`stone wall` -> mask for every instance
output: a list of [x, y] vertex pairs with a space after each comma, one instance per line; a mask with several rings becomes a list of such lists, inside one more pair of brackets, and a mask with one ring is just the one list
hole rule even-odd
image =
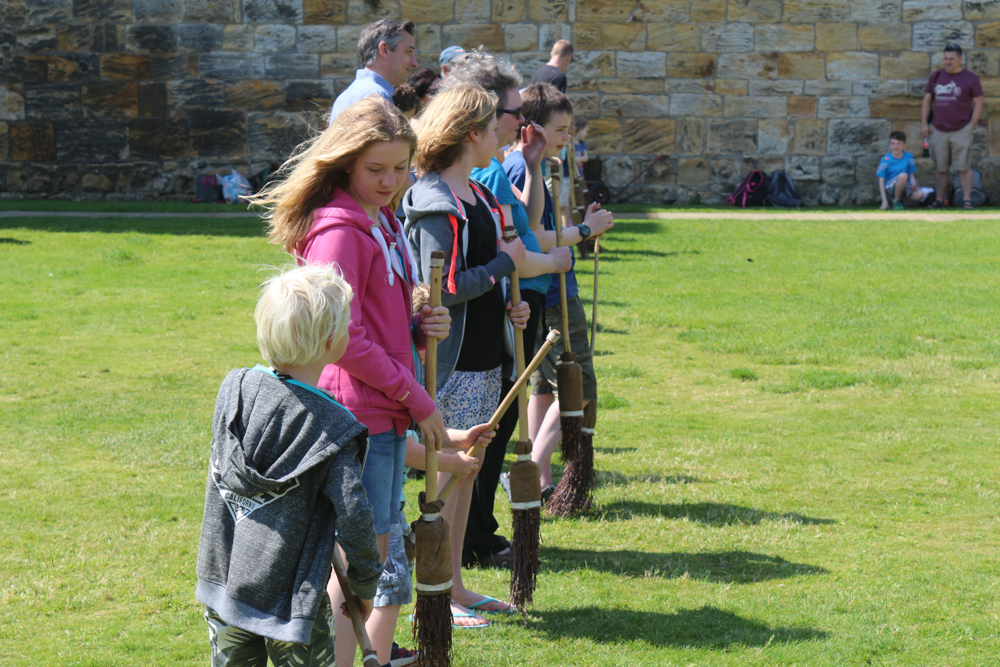
[[[280, 159], [323, 120], [335, 95], [349, 83], [357, 66], [356, 41], [362, 25], [385, 16], [414, 19], [421, 63], [436, 68], [436, 55], [444, 45], [480, 45], [511, 58], [527, 78], [558, 38], [570, 39], [578, 51], [567, 75], [577, 113], [591, 119], [590, 149], [603, 158], [605, 180], [615, 189], [646, 171], [627, 196], [635, 202], [718, 201], [752, 168], [788, 170], [809, 203], [860, 203], [874, 198], [874, 168], [893, 128], [907, 131], [910, 151], [920, 155], [919, 108], [923, 86], [949, 40], [966, 48], [966, 65], [982, 77], [986, 103], [976, 145], [976, 165], [983, 169], [990, 199], [1000, 201], [1000, 70], [1000, 0], [449, 0], [4, 0], [0, 7], [0, 196], [106, 198], [191, 197], [196, 175], [235, 168], [249, 175]], [[930, 181], [930, 161], [918, 158], [920, 179]]]

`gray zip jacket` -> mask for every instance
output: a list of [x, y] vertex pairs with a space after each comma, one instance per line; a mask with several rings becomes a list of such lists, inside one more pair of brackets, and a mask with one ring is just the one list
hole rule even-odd
[[353, 591], [363, 598], [372, 598], [382, 569], [376, 545], [371, 509], [361, 481], [362, 459], [367, 450], [367, 428], [319, 389], [279, 378], [267, 368], [231, 370], [220, 387], [213, 419], [213, 435], [203, 524], [198, 553], [196, 598], [230, 625], [280, 641], [308, 643], [331, 570], [335, 531], [349, 563], [348, 575]]
[[[405, 230], [414, 252], [421, 281], [430, 283], [430, 260], [432, 251], [441, 250], [445, 255], [443, 274], [442, 304], [448, 308], [452, 319], [450, 335], [438, 345], [437, 385], [439, 389], [444, 386], [456, 366], [464, 339], [466, 303], [490, 290], [497, 281], [501, 281], [505, 300], [509, 299], [509, 276], [516, 268], [510, 256], [503, 252], [485, 265], [468, 267], [466, 260], [468, 245], [468, 227], [464, 206], [437, 172], [429, 172], [420, 178], [404, 195]], [[500, 237], [500, 208], [495, 198], [487, 187], [476, 181], [471, 181], [479, 189], [492, 213]], [[512, 330], [508, 320], [505, 338], [508, 352], [512, 357]]]

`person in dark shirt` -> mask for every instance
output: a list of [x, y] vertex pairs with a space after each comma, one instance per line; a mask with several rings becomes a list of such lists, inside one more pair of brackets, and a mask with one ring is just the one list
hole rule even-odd
[[531, 77], [530, 84], [543, 83], [549, 83], [562, 93], [566, 93], [567, 81], [565, 73], [571, 63], [574, 52], [573, 44], [566, 40], [559, 40], [553, 46], [550, 56], [550, 60], [539, 68]]

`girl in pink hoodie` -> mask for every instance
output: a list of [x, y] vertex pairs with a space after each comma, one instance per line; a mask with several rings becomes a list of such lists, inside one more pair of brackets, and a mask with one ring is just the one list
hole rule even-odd
[[[380, 557], [386, 561], [391, 518], [400, 511], [407, 428], [416, 421], [430, 446], [447, 441], [444, 421], [434, 402], [415, 377], [415, 344], [422, 345], [428, 335], [442, 340], [448, 333], [451, 321], [446, 308], [425, 306], [413, 317], [410, 292], [418, 281], [415, 260], [395, 214], [416, 146], [416, 138], [407, 120], [390, 103], [377, 95], [361, 100], [342, 112], [322, 134], [302, 147], [282, 169], [288, 175], [251, 201], [269, 209], [269, 239], [281, 244], [301, 262], [337, 265], [356, 294], [351, 304], [348, 347], [338, 363], [325, 368], [318, 385], [333, 394], [370, 432], [370, 446], [362, 478], [372, 508]], [[386, 663], [396, 616], [381, 624], [389, 635], [384, 647], [372, 631], [381, 662]], [[354, 646], [350, 626], [337, 614], [339, 648], [343, 629], [346, 643]], [[339, 607], [337, 587], [330, 587], [334, 610]], [[354, 654], [337, 656], [351, 665]]]

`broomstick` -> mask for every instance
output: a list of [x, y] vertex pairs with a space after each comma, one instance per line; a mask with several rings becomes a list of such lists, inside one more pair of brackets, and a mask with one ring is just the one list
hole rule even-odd
[[590, 345], [592, 353], [595, 351], [595, 345], [597, 329], [598, 284], [599, 268], [599, 262], [600, 236], [595, 240], [594, 255], [593, 295], [591, 322], [591, 332]]
[[333, 553], [333, 571], [338, 580], [341, 589], [343, 593], [358, 644], [362, 649], [362, 662], [365, 667], [382, 667], [368, 635], [360, 611], [355, 602], [355, 598], [345, 574], [346, 570], [342, 561], [339, 548], [335, 546]]
[[[425, 446], [426, 464], [425, 490], [419, 494], [418, 502], [421, 515], [412, 525], [416, 541], [416, 581], [417, 599], [414, 612], [413, 636], [419, 648], [419, 664], [429, 667], [450, 667], [452, 640], [451, 596], [452, 586], [452, 567], [450, 541], [450, 526], [439, 514], [444, 506], [444, 498], [437, 498], [437, 449], [433, 446]], [[429, 395], [436, 400], [437, 339], [428, 336], [425, 353], [425, 386]], [[441, 304], [441, 280], [444, 255], [443, 251], [433, 251], [431, 257], [430, 306], [435, 307]]]
[[[557, 382], [562, 440], [561, 445], [561, 455], [564, 462], [568, 463], [575, 458], [579, 445], [583, 400], [582, 369], [575, 361], [577, 356], [573, 353], [569, 332], [569, 320], [566, 281], [565, 273], [558, 273], [561, 312], [562, 338], [563, 353], [559, 356], [561, 363], [557, 368]], [[552, 172], [552, 196], [554, 211], [553, 219], [557, 245], [562, 246], [562, 228], [559, 198], [559, 183], [561, 176], [558, 169]]]
[[[533, 592], [536, 588], [539, 557], [540, 515], [541, 500], [540, 471], [539, 465], [531, 460], [532, 443], [529, 438], [527, 412], [528, 395], [526, 386], [522, 385], [518, 393], [518, 422], [519, 438], [514, 450], [518, 460], [509, 466], [510, 482], [510, 503], [512, 511], [512, 552], [510, 594], [511, 603], [523, 612], [528, 604], [533, 603]], [[516, 369], [519, 376], [525, 372], [524, 344], [522, 331], [517, 329], [514, 336], [514, 345]], [[511, 301], [515, 306], [521, 302], [518, 274], [516, 270], [511, 275]], [[514, 227], [508, 226], [505, 230], [505, 240], [510, 241], [515, 236]]]
[[[486, 429], [488, 431], [496, 428], [500, 420], [509, 408], [521, 390], [526, 384], [531, 374], [541, 363], [545, 356], [560, 337], [560, 332], [554, 329], [549, 331], [539, 350], [526, 369], [520, 374], [515, 383], [503, 400], [488, 422], [490, 428]], [[444, 501], [458, 483], [459, 478], [452, 476], [449, 480], [440, 494], [439, 501]], [[482, 447], [477, 443], [467, 451], [469, 456], [475, 456]]]
[[[586, 212], [586, 204], [582, 189], [579, 184], [575, 152], [575, 137], [571, 134], [567, 150], [567, 160], [569, 176], [569, 194], [570, 218], [571, 224], [576, 225], [583, 223]], [[588, 239], [582, 239], [577, 245], [581, 259], [586, 259], [589, 254]]]

